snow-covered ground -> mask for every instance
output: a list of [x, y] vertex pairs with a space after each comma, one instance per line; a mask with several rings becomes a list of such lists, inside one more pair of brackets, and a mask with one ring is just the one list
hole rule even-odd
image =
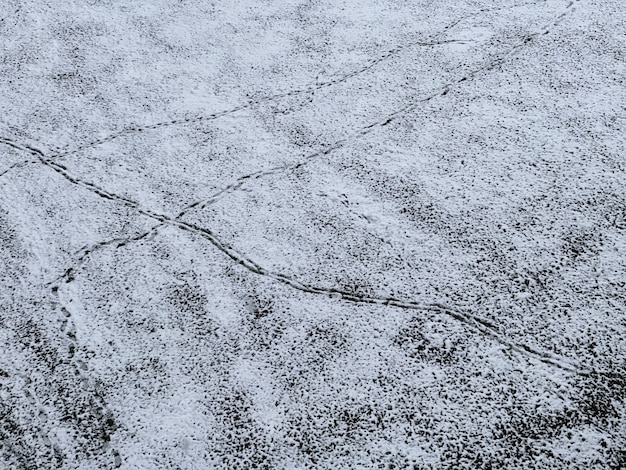
[[623, 0], [280, 0], [273, 2], [185, 0], [0, 0], [0, 469], [208, 469], [626, 468], [626, 11]]

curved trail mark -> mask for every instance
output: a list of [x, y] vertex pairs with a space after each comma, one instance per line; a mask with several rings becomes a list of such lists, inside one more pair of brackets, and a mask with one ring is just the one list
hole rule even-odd
[[[293, 170], [301, 167], [312, 160], [329, 154], [340, 149], [351, 142], [367, 135], [376, 129], [387, 126], [400, 116], [409, 113], [424, 104], [440, 96], [445, 96], [456, 87], [471, 81], [479, 74], [493, 69], [501, 65], [507, 57], [513, 55], [536, 37], [550, 31], [550, 26], [545, 26], [542, 30], [526, 35], [520, 43], [514, 46], [499, 57], [488, 63], [469, 72], [458, 79], [442, 86], [430, 94], [403, 107], [375, 122], [361, 128], [350, 135], [331, 144], [318, 151], [308, 155], [297, 163], [280, 165], [244, 175], [215, 193], [205, 200], [196, 201], [180, 210], [177, 218], [181, 218], [191, 210], [196, 209], [201, 210], [225, 196], [239, 189], [250, 182], [258, 179], [285, 171]], [[558, 16], [561, 20], [572, 9], [573, 1], [569, 2], [567, 11]], [[464, 20], [462, 19], [452, 24], [449, 29]], [[542, 3], [543, 2], [530, 2], [522, 5]], [[495, 10], [499, 8], [485, 10], [480, 12]]]
[[[603, 372], [580, 366], [561, 357], [545, 352], [524, 344], [515, 343], [500, 334], [496, 327], [475, 315], [440, 304], [424, 304], [414, 301], [387, 297], [359, 296], [346, 291], [302, 283], [285, 274], [271, 271], [265, 268], [227, 244], [218, 239], [211, 230], [180, 220], [188, 210], [211, 203], [243, 186], [246, 182], [279, 172], [300, 167], [313, 159], [330, 153], [344, 146], [347, 142], [369, 134], [374, 130], [387, 125], [400, 116], [413, 110], [438, 96], [446, 96], [455, 86], [475, 78], [478, 74], [500, 66], [506, 58], [514, 54], [535, 37], [550, 32], [551, 24], [559, 24], [568, 12], [573, 11], [574, 2], [570, 2], [566, 11], [558, 17], [555, 21], [538, 32], [527, 35], [518, 45], [512, 47], [498, 58], [483, 66], [478, 68], [426, 97], [408, 104], [383, 118], [354, 132], [349, 138], [343, 139], [319, 151], [307, 156], [298, 163], [277, 166], [269, 169], [245, 175], [216, 193], [206, 201], [195, 202], [173, 217], [142, 208], [137, 202], [109, 191], [95, 184], [73, 176], [64, 165], [56, 163], [42, 151], [31, 146], [19, 144], [10, 139], [0, 138], [0, 142], [35, 156], [40, 163], [48, 167], [71, 183], [84, 188], [104, 199], [117, 202], [134, 209], [139, 213], [157, 221], [162, 225], [171, 225], [202, 237], [235, 262], [254, 274], [263, 276], [305, 293], [340, 299], [354, 303], [386, 305], [411, 310], [427, 310], [446, 315], [461, 322], [469, 328], [500, 343], [507, 348], [534, 360], [571, 372], [586, 376], [595, 374], [610, 375], [610, 372]], [[96, 249], [119, 242], [115, 240], [101, 243], [92, 249], [87, 249], [81, 257], [83, 259]], [[58, 295], [59, 286], [58, 282], [51, 287], [53, 295]], [[69, 280], [72, 272], [67, 270], [61, 278]], [[71, 318], [71, 314], [65, 307], [61, 308], [67, 318]], [[148, 233], [139, 235], [140, 239], [146, 237]], [[237, 110], [252, 105], [241, 105]], [[217, 114], [225, 115], [227, 111]], [[151, 230], [159, 230], [157, 226]]]
[[379, 64], [398, 54], [402, 51], [414, 47], [431, 47], [439, 45], [458, 43], [464, 44], [469, 41], [457, 40], [444, 40], [429, 42], [417, 41], [405, 46], [392, 49], [386, 54], [374, 60], [365, 66], [334, 79], [315, 83], [291, 90], [270, 95], [263, 96], [250, 100], [232, 108], [206, 115], [182, 118], [145, 125], [127, 128], [97, 140], [79, 146], [71, 150], [52, 155], [52, 158], [60, 158], [77, 153], [83, 150], [112, 141], [121, 137], [158, 128], [215, 120], [245, 110], [250, 109], [258, 105], [300, 95], [307, 94], [342, 83], [369, 70]]
[[12, 170], [16, 168], [22, 167], [28, 164], [33, 163], [38, 163], [38, 161], [34, 160], [25, 160], [23, 161], [17, 162], [11, 165], [5, 170], [1, 172], [0, 173], [0, 177], [1, 177], [8, 173]]
[[[476, 76], [479, 72], [490, 70], [501, 64], [504, 57], [513, 53], [528, 43], [531, 37], [543, 33], [536, 33], [528, 36], [519, 44], [513, 47], [500, 58], [474, 70], [457, 80], [444, 85], [424, 98], [413, 102], [375, 122], [361, 128], [347, 137], [339, 140], [314, 153], [307, 155], [299, 163], [279, 165], [244, 175], [218, 191], [206, 199], [196, 201], [181, 209], [174, 220], [180, 219], [193, 210], [201, 210], [257, 179], [302, 167], [312, 160], [329, 154], [344, 147], [347, 143], [367, 135], [376, 129], [387, 126], [400, 115], [408, 113], [421, 105], [441, 96], [446, 96], [454, 86], [468, 81]], [[338, 83], [367, 70], [407, 48], [417, 44], [423, 45], [436, 43], [413, 43], [407, 46], [392, 50], [389, 54], [376, 59], [366, 66], [343, 76], [335, 81], [323, 82], [316, 85], [319, 89], [334, 83]], [[189, 119], [156, 124], [150, 127], [138, 128], [132, 128], [85, 145], [88, 147], [132, 133], [146, 129], [194, 121]], [[439, 37], [462, 22], [486, 12], [495, 11], [514, 7], [498, 7], [489, 9], [484, 9], [455, 21], [432, 37]], [[251, 101], [247, 105], [207, 116], [201, 116], [197, 120], [214, 119], [254, 106]], [[66, 167], [51, 160], [57, 156], [68, 155], [82, 148], [65, 154], [53, 156], [44, 163], [56, 171], [64, 174]], [[116, 243], [114, 239], [102, 242], [91, 251], [80, 256], [77, 262], [81, 266], [86, 257], [92, 252]], [[90, 183], [80, 181], [80, 184], [107, 199], [114, 199], [105, 191]], [[138, 236], [138, 240], [158, 232], [166, 223], [162, 222]], [[547, 0], [541, 0], [513, 6], [518, 7], [542, 3]], [[288, 96], [289, 93], [304, 93], [312, 90], [305, 89], [280, 95], [280, 97]], [[267, 101], [273, 101], [278, 95], [261, 99]], [[12, 145], [10, 140], [5, 140], [6, 145]], [[72, 177], [66, 176], [70, 181]], [[71, 266], [68, 271], [72, 270]]]
[[[67, 276], [63, 276], [48, 284], [53, 301], [53, 306], [62, 313], [60, 332], [66, 339], [69, 345], [67, 362], [73, 369], [84, 385], [85, 389], [89, 391], [96, 402], [91, 412], [101, 427], [102, 449], [111, 451], [115, 467], [120, 467], [122, 462], [119, 451], [110, 447], [111, 436], [117, 427], [112, 412], [108, 409], [104, 395], [100, 392], [89, 375], [87, 363], [79, 357], [75, 323], [71, 312], [64, 304], [60, 296], [61, 280]], [[38, 159], [33, 162], [47, 164], [46, 158], [43, 152], [29, 145], [19, 144], [10, 139], [0, 137], [0, 142], [18, 150], [30, 153]], [[103, 191], [99, 195], [104, 198], [107, 193]]]
[[[135, 209], [139, 213], [160, 222], [198, 235], [207, 240], [220, 251], [231, 259], [251, 272], [271, 279], [301, 292], [348, 301], [353, 303], [385, 305], [412, 310], [426, 310], [446, 315], [462, 323], [471, 329], [498, 342], [504, 346], [529, 358], [561, 369], [565, 371], [584, 375], [597, 374], [597, 371], [579, 366], [561, 357], [521, 344], [516, 343], [506, 338], [498, 332], [495, 326], [477, 316], [440, 304], [425, 304], [420, 302], [389, 297], [360, 296], [346, 291], [302, 283], [285, 274], [271, 271], [244, 255], [228, 244], [219, 240], [211, 230], [162, 214], [146, 209], [142, 209], [138, 203], [71, 176], [66, 169], [46, 158], [42, 152], [36, 148], [9, 141], [14, 146], [39, 157], [40, 161], [73, 184], [84, 188], [105, 199], [117, 202]], [[59, 285], [58, 280], [51, 288], [54, 295], [58, 295]], [[61, 308], [66, 317], [71, 318], [71, 313], [67, 309]], [[68, 271], [60, 278], [70, 279]], [[7, 139], [1, 138], [0, 142], [7, 143]]]
[[76, 260], [64, 272], [64, 273], [45, 285], [49, 287], [55, 285], [64, 280], [67, 284], [75, 279], [75, 274], [86, 262], [91, 255], [96, 252], [104, 249], [108, 247], [120, 248], [144, 240], [149, 241], [153, 240], [157, 233], [159, 228], [164, 224], [158, 224], [148, 231], [139, 234], [133, 237], [121, 237], [109, 239], [86, 246], [78, 251]]
[[243, 110], [250, 109], [257, 105], [280, 100], [285, 98], [312, 93], [339, 84], [364, 73], [384, 62], [414, 47], [431, 47], [449, 44], [463, 44], [469, 42], [462, 40], [439, 40], [439, 38], [463, 22], [489, 12], [512, 9], [544, 3], [548, 0], [537, 0], [505, 7], [485, 8], [458, 19], [446, 26], [439, 32], [432, 35], [430, 41], [417, 40], [394, 48], [377, 58], [371, 60], [361, 67], [330, 80], [320, 81], [290, 90], [260, 97], [248, 101], [229, 109], [206, 115], [199, 115], [191, 117], [187, 117], [138, 126], [129, 127], [71, 149], [52, 155], [51, 158], [60, 158], [77, 153], [83, 150], [112, 141], [121, 137], [159, 128], [190, 124], [214, 120], [231, 115]]
[[68, 344], [67, 362], [73, 368], [76, 375], [82, 383], [83, 388], [89, 392], [95, 401], [90, 410], [98, 425], [102, 440], [101, 449], [106, 452], [110, 450], [113, 460], [113, 464], [117, 469], [122, 465], [121, 456], [118, 450], [110, 446], [111, 437], [118, 427], [112, 412], [108, 408], [104, 394], [100, 391], [98, 386], [89, 375], [89, 368], [87, 364], [87, 359], [81, 359], [76, 334], [76, 326], [71, 312], [65, 305], [60, 295], [60, 282], [54, 282], [49, 285], [54, 307], [63, 314], [59, 330], [61, 335], [65, 337]]
[[498, 342], [508, 348], [527, 357], [546, 364], [557, 367], [565, 371], [585, 375], [589, 375], [598, 372], [592, 369], [584, 368], [562, 357], [521, 344], [516, 343], [506, 338], [498, 332], [496, 327], [480, 317], [437, 303], [423, 303], [391, 297], [362, 296], [338, 289], [317, 286], [300, 282], [287, 275], [269, 270], [239, 252], [231, 246], [222, 242], [208, 229], [173, 219], [166, 219], [166, 223], [197, 234], [208, 240], [217, 248], [229, 257], [252, 273], [267, 277], [300, 291], [315, 295], [320, 295], [359, 304], [372, 304], [390, 306], [411, 310], [429, 311], [446, 315], [462, 323], [471, 329]]

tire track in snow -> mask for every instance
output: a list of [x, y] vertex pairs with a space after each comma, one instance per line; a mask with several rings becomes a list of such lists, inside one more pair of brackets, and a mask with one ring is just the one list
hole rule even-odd
[[485, 8], [456, 20], [437, 33], [432, 36], [430, 41], [414, 41], [404, 45], [395, 47], [377, 58], [370, 61], [361, 67], [330, 80], [318, 82], [287, 91], [265, 96], [250, 100], [233, 108], [210, 114], [176, 119], [140, 126], [129, 127], [96, 140], [84, 144], [70, 150], [63, 151], [52, 156], [52, 158], [62, 158], [99, 145], [112, 141], [121, 137], [159, 128], [190, 124], [214, 120], [231, 115], [243, 110], [250, 109], [258, 105], [300, 95], [304, 95], [337, 85], [362, 74], [409, 49], [416, 47], [431, 47], [450, 44], [464, 44], [468, 42], [463, 40], [437, 40], [462, 22], [489, 12], [505, 10], [546, 3], [548, 0], [537, 0], [516, 5], [501, 7]]

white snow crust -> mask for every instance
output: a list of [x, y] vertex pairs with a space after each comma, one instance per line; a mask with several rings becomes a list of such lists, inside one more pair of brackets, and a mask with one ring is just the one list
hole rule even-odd
[[626, 468], [626, 8], [621, 0], [278, 0], [273, 2], [184, 0], [1, 0], [0, 15], [0, 469], [229, 469]]

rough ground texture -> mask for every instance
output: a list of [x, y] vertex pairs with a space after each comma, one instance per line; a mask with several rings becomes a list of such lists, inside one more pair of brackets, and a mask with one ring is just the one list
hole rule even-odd
[[0, 469], [127, 469], [572, 468], [626, 468], [626, 15], [623, 0], [377, 0], [285, 0], [272, 2], [181, 0], [69, 0], [2, 0], [0, 20]]

